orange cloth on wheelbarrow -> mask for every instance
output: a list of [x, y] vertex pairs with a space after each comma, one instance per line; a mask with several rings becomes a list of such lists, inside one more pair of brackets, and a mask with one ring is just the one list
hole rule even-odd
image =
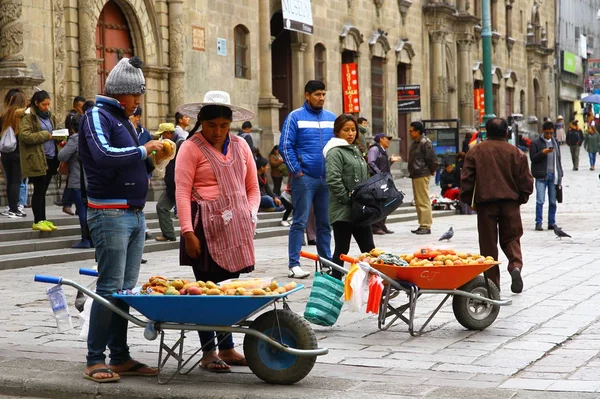
[[383, 290], [383, 280], [380, 276], [376, 275], [372, 275], [369, 281], [369, 295], [367, 303], [366, 312], [369, 313], [378, 314]]

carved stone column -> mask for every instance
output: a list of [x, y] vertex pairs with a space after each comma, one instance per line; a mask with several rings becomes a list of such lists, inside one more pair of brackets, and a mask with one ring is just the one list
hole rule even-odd
[[20, 87], [24, 89], [28, 92], [30, 87], [38, 85], [45, 80], [41, 73], [35, 73], [27, 67], [22, 53], [23, 49], [24, 21], [22, 18], [22, 0], [0, 0], [0, 85], [1, 97], [4, 97], [4, 91], [13, 87]]
[[442, 31], [435, 31], [430, 33], [431, 41], [432, 43], [429, 63], [432, 65], [431, 88], [432, 116], [433, 119], [442, 119], [446, 117], [445, 111], [447, 106], [447, 78], [445, 74], [446, 69], [445, 62], [445, 57], [444, 44], [447, 33]]
[[279, 143], [279, 109], [283, 105], [273, 96], [272, 89], [272, 72], [271, 49], [270, 16], [270, 0], [259, 0], [259, 49], [260, 91], [258, 105], [259, 111], [258, 113], [259, 125], [261, 129], [260, 146], [261, 153], [268, 154], [274, 145]]
[[474, 43], [474, 38], [470, 35], [466, 35], [458, 39], [458, 49], [459, 71], [458, 75], [459, 105], [460, 108], [459, 113], [461, 121], [461, 131], [468, 132], [472, 131], [473, 127], [474, 115], [473, 92], [473, 74], [471, 68], [471, 50]]
[[184, 44], [185, 40], [184, 33], [184, 11], [183, 0], [169, 0], [169, 63], [170, 67], [169, 78], [169, 109], [170, 115], [174, 115], [178, 106], [184, 103], [185, 99], [185, 85], [184, 80], [185, 76], [184, 55]]
[[542, 107], [541, 108], [542, 117], [553, 117], [548, 113], [550, 113], [548, 97], [549, 88], [552, 87], [550, 81], [550, 66], [546, 61], [542, 65], [542, 82], [540, 82], [542, 101], [541, 100]]
[[79, 17], [79, 47], [80, 79], [81, 95], [88, 99], [94, 99], [98, 92], [98, 61], [96, 57], [96, 32], [97, 20], [94, 16], [93, 12], [95, 5], [89, 0], [80, 0], [78, 9]]
[[54, 85], [55, 89], [53, 101], [53, 112], [57, 115], [64, 115], [67, 109], [66, 76], [66, 57], [65, 34], [65, 26], [64, 4], [63, 0], [52, 0], [53, 22], [54, 50]]
[[314, 48], [315, 44], [313, 41], [312, 35], [302, 35], [302, 37], [306, 46], [304, 54], [304, 80], [307, 81], [315, 78], [315, 72]]
[[306, 43], [291, 43], [292, 63], [292, 77], [293, 75], [292, 89], [294, 94], [293, 99], [293, 109], [299, 108], [304, 103], [304, 87], [307, 80], [305, 77], [304, 64], [304, 53], [307, 47]]

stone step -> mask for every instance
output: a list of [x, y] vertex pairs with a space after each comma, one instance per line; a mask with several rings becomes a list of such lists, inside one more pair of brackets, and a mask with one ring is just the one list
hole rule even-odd
[[[55, 223], [60, 229], [51, 233], [47, 233], [31, 230], [31, 221], [12, 220], [0, 222], [0, 270], [20, 268], [73, 261], [94, 259], [94, 249], [70, 249], [71, 245], [79, 241], [80, 237], [80, 229], [77, 218], [65, 215], [61, 218], [57, 218]], [[260, 239], [285, 236], [290, 228], [280, 226], [282, 212], [273, 212], [271, 213], [260, 213], [255, 239]], [[403, 205], [387, 218], [388, 223], [408, 222], [417, 220], [416, 213], [413, 206]], [[150, 239], [145, 244], [144, 253], [149, 252], [179, 249], [179, 240], [175, 242], [160, 242]], [[146, 212], [148, 226], [154, 238], [161, 234], [155, 211]], [[454, 210], [448, 211], [434, 211], [435, 218], [456, 214]], [[177, 236], [180, 230], [177, 220], [175, 220], [175, 229]]]

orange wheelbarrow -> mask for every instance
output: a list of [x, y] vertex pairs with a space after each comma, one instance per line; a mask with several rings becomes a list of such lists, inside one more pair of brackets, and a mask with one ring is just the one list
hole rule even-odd
[[[481, 274], [499, 262], [488, 264], [449, 266], [400, 266], [362, 262], [346, 255], [341, 255], [340, 259], [346, 262], [358, 264], [365, 272], [378, 275], [384, 280], [384, 288], [378, 314], [378, 328], [385, 331], [399, 319], [408, 325], [409, 333], [413, 336], [421, 335], [424, 329], [451, 296], [453, 312], [457, 320], [461, 325], [470, 330], [483, 330], [493, 323], [497, 317], [501, 306], [512, 305], [512, 300], [501, 300], [498, 287], [491, 281]], [[441, 294], [445, 296], [420, 328], [416, 329], [414, 321], [418, 299], [425, 294]], [[315, 254], [302, 251], [300, 255], [345, 274], [347, 270], [330, 261]], [[398, 306], [390, 302], [404, 292], [408, 301]]]

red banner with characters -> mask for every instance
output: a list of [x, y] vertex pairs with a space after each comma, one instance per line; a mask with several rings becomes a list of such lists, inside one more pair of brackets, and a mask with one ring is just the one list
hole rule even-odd
[[342, 87], [343, 93], [344, 113], [359, 113], [360, 111], [359, 89], [358, 82], [358, 78], [357, 63], [347, 63], [342, 65]]
[[474, 100], [475, 118], [478, 119], [480, 124], [482, 123], [485, 112], [484, 89], [482, 88], [476, 88], [478, 89], [474, 89]]

